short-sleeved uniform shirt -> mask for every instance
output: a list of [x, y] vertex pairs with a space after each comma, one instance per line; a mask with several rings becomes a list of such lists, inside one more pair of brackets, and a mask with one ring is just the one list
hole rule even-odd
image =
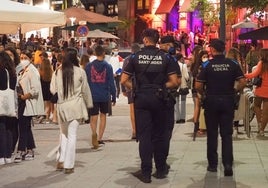
[[223, 95], [221, 96], [228, 95], [234, 95], [234, 81], [244, 77], [244, 75], [238, 63], [232, 60], [227, 58], [226, 59], [224, 55], [217, 55], [212, 59], [202, 65], [203, 66], [201, 70], [201, 71], [197, 77], [197, 81], [199, 82], [203, 82], [206, 86], [206, 96]]

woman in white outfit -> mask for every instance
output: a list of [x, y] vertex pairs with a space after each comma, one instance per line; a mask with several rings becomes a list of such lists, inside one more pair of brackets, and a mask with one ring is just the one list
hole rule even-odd
[[34, 160], [34, 150], [36, 146], [35, 143], [33, 134], [31, 128], [32, 117], [42, 115], [44, 115], [44, 107], [42, 91], [40, 79], [40, 75], [38, 71], [35, 66], [31, 62], [31, 52], [27, 51], [23, 51], [20, 56], [21, 60], [16, 68], [16, 72], [18, 76], [17, 84], [18, 104], [18, 114], [19, 136], [17, 152], [14, 159], [14, 163], [19, 163], [23, 160]]
[[[237, 138], [239, 131], [238, 133], [239, 122], [240, 120], [244, 120], [245, 116], [245, 97], [243, 92], [242, 90], [238, 96], [239, 101], [236, 111], [235, 109], [234, 119], [234, 123], [233, 138]], [[232, 60], [240, 65], [242, 70], [243, 70], [243, 60], [241, 52], [236, 48], [230, 48], [226, 55], [226, 57]], [[236, 81], [234, 86], [236, 89], [238, 82], [238, 81]]]
[[[186, 96], [188, 95], [180, 95], [182, 94], [176, 96], [176, 98], [175, 111], [174, 109], [175, 115], [175, 119], [176, 123], [185, 123], [186, 115]], [[187, 83], [188, 79], [189, 81], [189, 76], [188, 69], [186, 64], [184, 64], [184, 60], [182, 54], [178, 54], [177, 56], [178, 60], [178, 63], [180, 67], [182, 77], [181, 80], [181, 85], [179, 89], [178, 90], [181, 88], [188, 88]]]
[[67, 48], [63, 59], [62, 64], [53, 74], [50, 87], [51, 92], [53, 95], [57, 93], [58, 96], [57, 107], [58, 122], [60, 126], [60, 143], [59, 156], [57, 166], [57, 170], [64, 170], [64, 173], [69, 174], [74, 172], [75, 155], [76, 145], [77, 130], [79, 123], [83, 121], [88, 119], [88, 115], [87, 108], [93, 107], [91, 92], [88, 85], [87, 81], [87, 77], [84, 70], [79, 67], [79, 61], [77, 57], [77, 50], [74, 48]]

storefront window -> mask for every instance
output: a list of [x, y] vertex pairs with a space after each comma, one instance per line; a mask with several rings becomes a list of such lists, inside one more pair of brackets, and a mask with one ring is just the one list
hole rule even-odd
[[89, 11], [94, 12], [95, 12], [95, 7], [96, 6], [92, 5], [90, 6], [89, 7]]
[[149, 9], [150, 7], [150, 0], [137, 0], [137, 9], [140, 10], [145, 9]]
[[137, 0], [137, 9], [143, 9], [143, 0]]
[[149, 0], [145, 0], [145, 9], [149, 9], [150, 7], [150, 1]]

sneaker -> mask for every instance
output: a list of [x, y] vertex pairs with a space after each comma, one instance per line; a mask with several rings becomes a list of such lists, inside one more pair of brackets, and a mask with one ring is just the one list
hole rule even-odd
[[191, 118], [186, 121], [188, 122], [194, 122], [194, 118]]
[[264, 136], [264, 131], [260, 130], [258, 134], [259, 137], [264, 137], [265, 135]]
[[12, 159], [10, 158], [5, 158], [5, 163], [8, 164], [12, 163]]
[[234, 128], [232, 136], [234, 139], [238, 138], [238, 131], [235, 129]]
[[26, 154], [24, 159], [27, 161], [35, 159], [34, 158], [34, 152], [32, 151], [28, 151], [27, 154]]
[[38, 125], [39, 123], [40, 125], [45, 118], [44, 116], [40, 116], [37, 121]]
[[104, 141], [103, 140], [99, 140], [98, 143], [100, 145], [105, 145]]
[[46, 124], [50, 124], [51, 123], [50, 119], [44, 119], [43, 123]]
[[185, 123], [185, 119], [179, 119], [181, 120], [177, 120], [176, 123], [177, 124], [184, 124]]
[[74, 173], [74, 168], [65, 168], [64, 171], [65, 174], [69, 174]]
[[5, 159], [4, 158], [0, 158], [0, 165], [4, 165], [5, 163]]
[[15, 163], [19, 163], [22, 162], [22, 153], [21, 152], [17, 152], [15, 155], [14, 161]]
[[64, 169], [64, 163], [62, 162], [57, 162], [56, 169], [56, 171], [63, 171]]

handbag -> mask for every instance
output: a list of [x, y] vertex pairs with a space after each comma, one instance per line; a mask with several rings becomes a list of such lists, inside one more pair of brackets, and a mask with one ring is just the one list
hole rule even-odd
[[178, 92], [178, 95], [185, 95], [189, 94], [189, 88], [185, 87], [187, 88], [180, 88]]
[[56, 104], [58, 100], [58, 93], [56, 92], [55, 94], [51, 96], [50, 101], [51, 103]]
[[253, 77], [252, 84], [258, 87], [260, 87], [262, 83], [262, 78], [259, 76], [258, 76], [254, 78]]
[[187, 86], [185, 88], [185, 83], [183, 86], [184, 88], [179, 88], [179, 91], [176, 93], [179, 95], [185, 95], [189, 94], [189, 90], [188, 83], [186, 82], [190, 81], [185, 78], [185, 74], [183, 70], [183, 65], [181, 66], [180, 67], [182, 75], [182, 80], [183, 78]]
[[15, 91], [11, 89], [10, 88], [9, 78], [9, 74], [7, 70], [5, 69], [7, 73], [7, 89], [5, 90], [0, 90], [0, 116], [16, 117], [17, 114], [16, 113], [15, 96]]
[[[57, 92], [51, 96], [50, 101], [51, 103], [56, 104], [58, 100], [58, 93]], [[57, 89], [57, 80], [55, 80], [55, 85]], [[57, 71], [59, 70], [56, 70], [55, 75], [56, 77], [57, 75]]]

